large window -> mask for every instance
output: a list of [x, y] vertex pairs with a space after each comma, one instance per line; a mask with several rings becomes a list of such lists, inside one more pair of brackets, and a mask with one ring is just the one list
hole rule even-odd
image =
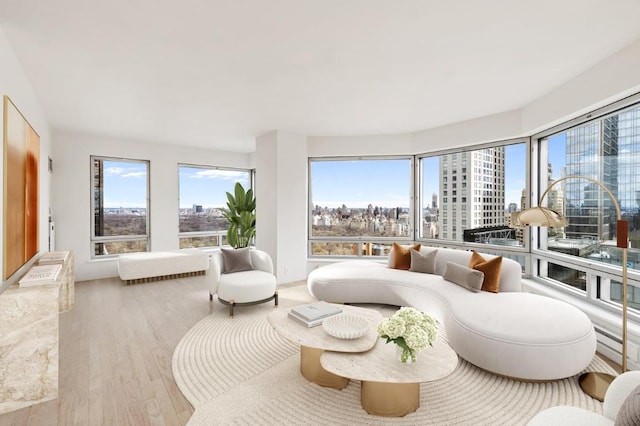
[[511, 213], [521, 210], [525, 204], [527, 168], [527, 143], [522, 141], [502, 145], [487, 147], [471, 151], [462, 151], [432, 156], [420, 157], [421, 187], [421, 207], [419, 237], [426, 240], [433, 239], [521, 247], [524, 240], [523, 232], [509, 227], [509, 218]]
[[93, 198], [92, 235], [91, 240], [93, 248], [92, 253], [94, 257], [133, 252], [141, 252], [149, 250], [149, 208], [148, 187], [149, 163], [145, 161], [96, 157], [91, 157], [92, 182]]
[[180, 248], [220, 246], [226, 244], [226, 232], [229, 225], [222, 214], [221, 208], [226, 207], [227, 200], [226, 192], [233, 193], [234, 184], [239, 181], [247, 190], [251, 185], [251, 174], [250, 170], [225, 169], [205, 166], [179, 165], [179, 232]]
[[[541, 172], [539, 185], [542, 190], [561, 178], [568, 176], [584, 176], [597, 181], [609, 189], [619, 203], [622, 218], [628, 220], [630, 247], [628, 254], [628, 268], [640, 270], [640, 106], [632, 106], [539, 138], [540, 168]], [[537, 262], [537, 274], [565, 284], [595, 299], [621, 301], [621, 289], [620, 278], [613, 272], [613, 280], [606, 272], [620, 270], [622, 251], [616, 247], [616, 226], [617, 212], [612, 198], [598, 185], [586, 179], [569, 178], [552, 186], [542, 203], [568, 217], [568, 226], [557, 229], [542, 229], [537, 248], [547, 252], [551, 261]], [[633, 296], [638, 292], [631, 286], [629, 294], [629, 303], [640, 308], [640, 298]]]
[[314, 159], [310, 160], [310, 251], [312, 255], [351, 256], [369, 255], [374, 256], [383, 256], [389, 253], [391, 241], [413, 240], [412, 197], [412, 157], [402, 158]]

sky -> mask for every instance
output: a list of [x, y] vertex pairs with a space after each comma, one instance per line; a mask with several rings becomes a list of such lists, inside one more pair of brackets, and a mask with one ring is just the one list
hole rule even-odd
[[[179, 172], [180, 208], [190, 208], [195, 204], [201, 205], [205, 208], [226, 206], [226, 191], [232, 192], [235, 182], [240, 182], [247, 189], [249, 184], [249, 173], [244, 171], [226, 170], [181, 166]], [[142, 207], [146, 206], [146, 186], [147, 164], [139, 162], [115, 161], [104, 160], [104, 203], [106, 208], [125, 208]]]
[[[410, 203], [410, 160], [392, 160], [328, 161], [316, 161], [312, 163], [312, 201], [314, 205], [333, 208], [340, 206], [344, 203], [347, 207], [366, 208], [370, 202], [374, 206], [408, 208]], [[526, 144], [518, 144], [505, 147], [506, 159], [505, 163], [506, 207], [513, 201], [519, 205], [522, 191], [526, 186]], [[439, 156], [427, 157], [422, 160], [424, 205], [431, 206], [431, 195], [439, 192]]]
[[[409, 159], [375, 160], [312, 161], [312, 201], [314, 205], [335, 208], [344, 204], [348, 207], [365, 208], [370, 204], [374, 206], [408, 208], [410, 203], [410, 164]], [[206, 207], [224, 207], [226, 203], [226, 191], [232, 192], [235, 182], [240, 182], [246, 189], [249, 185], [249, 172], [197, 167], [181, 166], [179, 174], [180, 208], [191, 208], [194, 203]], [[145, 206], [147, 163], [104, 160], [105, 207], [112, 208], [124, 207], [128, 208]], [[525, 188], [526, 170], [526, 144], [518, 144], [505, 147], [505, 208], [512, 202], [520, 205], [521, 191]], [[424, 204], [430, 206], [432, 192], [438, 193], [439, 181], [439, 161], [437, 156], [424, 158], [423, 166]], [[565, 133], [549, 138], [549, 151], [555, 179], [559, 178], [565, 159]]]

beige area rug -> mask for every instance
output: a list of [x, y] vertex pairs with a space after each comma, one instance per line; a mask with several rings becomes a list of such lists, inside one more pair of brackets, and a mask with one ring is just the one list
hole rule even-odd
[[[571, 405], [602, 413], [602, 404], [583, 393], [578, 386], [576, 377], [548, 383], [525, 383], [496, 376], [479, 369], [461, 359], [455, 371], [449, 376], [438, 381], [421, 384], [420, 392], [421, 398], [420, 407], [417, 411], [402, 418], [384, 418], [367, 414], [360, 406], [360, 383], [354, 380], [342, 391], [322, 387], [306, 381], [299, 372], [299, 354], [297, 346], [279, 336], [268, 323], [266, 317], [274, 309], [272, 304], [267, 304], [238, 308], [233, 319], [229, 318], [227, 308], [222, 306], [190, 329], [177, 346], [172, 361], [174, 377], [180, 389], [196, 410], [188, 425], [318, 425], [323, 424], [346, 425], [522, 425], [542, 409], [558, 405]], [[312, 301], [304, 285], [280, 289], [280, 310]], [[604, 361], [596, 356], [587, 370], [615, 373]], [[392, 315], [393, 308], [377, 306], [370, 306], [381, 310], [384, 316]]]

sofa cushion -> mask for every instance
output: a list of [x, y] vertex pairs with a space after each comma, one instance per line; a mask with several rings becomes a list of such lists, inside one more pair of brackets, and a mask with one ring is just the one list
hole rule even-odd
[[421, 252], [411, 248], [410, 251], [411, 262], [409, 270], [412, 272], [424, 273], [431, 274], [435, 274], [436, 258], [437, 250], [433, 250], [423, 255]]
[[390, 254], [390, 268], [394, 269], [409, 270], [411, 265], [411, 257], [410, 250], [412, 249], [420, 251], [421, 244], [416, 244], [410, 247], [402, 246], [394, 242], [393, 247]]
[[484, 276], [484, 280], [482, 286], [482, 290], [495, 293], [499, 292], [500, 279], [502, 263], [502, 257], [496, 257], [487, 261], [482, 255], [474, 251], [469, 262], [469, 267], [476, 270], [483, 272]]
[[235, 249], [227, 249], [223, 248], [221, 249], [224, 265], [224, 269], [223, 273], [227, 274], [252, 270], [254, 269], [251, 258], [250, 248]]
[[449, 281], [475, 292], [480, 292], [483, 284], [484, 275], [481, 271], [470, 268], [469, 267], [452, 262], [447, 262], [443, 276], [445, 280]]

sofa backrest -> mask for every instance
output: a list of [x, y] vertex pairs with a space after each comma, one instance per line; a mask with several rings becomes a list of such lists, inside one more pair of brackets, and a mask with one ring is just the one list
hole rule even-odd
[[[422, 246], [420, 250], [423, 255], [434, 250], [438, 251], [436, 257], [436, 274], [443, 275], [446, 264], [449, 261], [463, 265], [468, 266], [473, 251], [467, 250], [456, 249], [437, 247], [430, 247]], [[499, 290], [501, 292], [518, 292], [522, 291], [522, 270], [521, 265], [516, 261], [503, 256]], [[497, 257], [495, 255], [480, 253], [487, 260]], [[392, 253], [390, 253], [390, 260]]]

